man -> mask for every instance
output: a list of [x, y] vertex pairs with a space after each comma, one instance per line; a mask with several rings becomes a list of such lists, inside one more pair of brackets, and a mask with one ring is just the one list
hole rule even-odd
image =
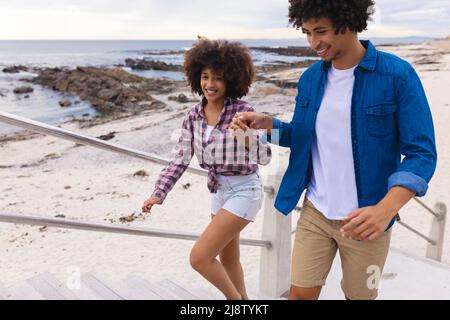
[[[274, 206], [286, 216], [295, 208], [303, 191], [307, 190], [301, 216], [298, 222], [292, 260], [292, 275], [289, 299], [318, 299], [337, 251], [341, 254], [343, 278], [340, 285], [347, 299], [375, 299], [377, 295], [377, 281], [371, 282], [372, 272], [381, 275], [388, 253], [392, 227], [400, 209], [415, 196], [424, 196], [435, 169], [437, 159], [432, 118], [425, 94], [419, 78], [410, 64], [393, 55], [379, 51], [368, 41], [359, 41], [357, 34], [367, 28], [367, 22], [373, 12], [374, 0], [290, 0], [289, 17], [291, 23], [306, 34], [311, 48], [316, 51], [321, 60], [305, 71], [299, 80], [294, 115], [290, 123], [256, 113], [241, 113], [233, 121], [231, 129], [266, 129], [268, 141], [291, 148], [290, 160]], [[275, 141], [275, 134], [279, 134], [279, 141]]]

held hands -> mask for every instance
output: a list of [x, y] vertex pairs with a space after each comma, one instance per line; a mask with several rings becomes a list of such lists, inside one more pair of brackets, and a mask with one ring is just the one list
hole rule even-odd
[[160, 198], [155, 196], [153, 196], [151, 197], [145, 201], [142, 207], [142, 212], [146, 213], [150, 213], [151, 211], [152, 206], [156, 204], [160, 205], [162, 202]]
[[229, 129], [232, 132], [233, 136], [239, 140], [240, 136], [242, 135], [244, 139], [245, 148], [250, 149], [251, 143], [249, 136], [242, 134], [247, 132], [247, 130], [254, 129], [266, 129], [268, 134], [270, 135], [273, 126], [271, 117], [267, 115], [254, 112], [240, 112], [235, 115], [230, 124]]
[[230, 129], [235, 131], [240, 129], [245, 132], [249, 129], [265, 129], [270, 130], [272, 127], [272, 118], [267, 115], [259, 113], [253, 112], [240, 112], [235, 115], [230, 125]]

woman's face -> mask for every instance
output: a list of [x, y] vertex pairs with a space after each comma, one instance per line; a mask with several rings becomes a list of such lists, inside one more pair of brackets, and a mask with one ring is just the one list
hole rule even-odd
[[225, 98], [226, 92], [226, 83], [223, 77], [222, 73], [216, 73], [212, 68], [206, 67], [208, 68], [203, 69], [201, 75], [201, 87], [205, 98], [210, 102], [215, 102], [222, 103]]

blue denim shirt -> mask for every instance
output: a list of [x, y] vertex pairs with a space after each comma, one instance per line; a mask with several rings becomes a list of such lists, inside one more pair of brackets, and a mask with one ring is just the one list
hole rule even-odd
[[[368, 41], [360, 41], [367, 48], [365, 56], [354, 71], [355, 79], [351, 107], [351, 134], [358, 201], [360, 208], [377, 204], [393, 186], [402, 186], [416, 192], [417, 196], [425, 195], [430, 180], [435, 170], [437, 157], [432, 116], [421, 82], [412, 66], [407, 62], [393, 55], [379, 51]], [[273, 117], [273, 136], [266, 137], [268, 141], [291, 149], [289, 164], [281, 183], [275, 202], [276, 209], [287, 215], [294, 209], [311, 178], [312, 172], [311, 146], [318, 112], [324, 93], [330, 63], [319, 61], [303, 73], [298, 83], [298, 93], [293, 118], [289, 124]], [[394, 217], [388, 228], [396, 221]]]

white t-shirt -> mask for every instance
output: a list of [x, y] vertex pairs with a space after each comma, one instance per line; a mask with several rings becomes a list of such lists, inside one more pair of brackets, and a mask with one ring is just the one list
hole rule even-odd
[[215, 127], [211, 125], [207, 125], [207, 127], [204, 138], [206, 142], [207, 141], [208, 141], [211, 134], [214, 128]]
[[352, 211], [358, 208], [358, 202], [351, 137], [351, 106], [354, 82], [354, 71], [356, 67], [345, 70], [338, 70], [332, 66], [329, 71], [324, 96], [317, 117], [312, 146], [312, 157], [313, 171], [312, 178], [308, 186], [306, 195], [316, 208], [324, 214], [328, 219], [337, 220], [342, 220]]

